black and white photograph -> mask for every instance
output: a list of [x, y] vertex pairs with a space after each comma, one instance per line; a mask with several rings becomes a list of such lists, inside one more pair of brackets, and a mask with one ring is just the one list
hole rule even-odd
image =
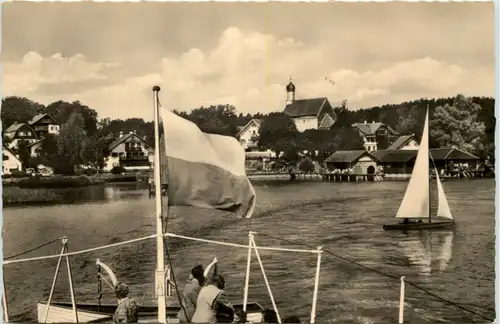
[[492, 323], [496, 319], [495, 302], [495, 140], [496, 40], [494, 2], [171, 2], [17, 1], [2, 3], [1, 89], [2, 166], [2, 322], [7, 323], [290, 323], [379, 324]]

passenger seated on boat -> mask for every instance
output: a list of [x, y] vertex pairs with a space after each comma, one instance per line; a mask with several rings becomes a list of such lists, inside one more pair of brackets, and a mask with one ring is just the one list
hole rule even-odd
[[189, 323], [195, 311], [198, 297], [201, 287], [205, 285], [206, 280], [204, 274], [204, 270], [202, 265], [198, 265], [192, 268], [190, 276], [187, 282], [184, 287], [182, 295], [182, 306], [178, 314], [178, 318], [181, 323]]
[[134, 299], [128, 297], [129, 289], [127, 285], [123, 283], [118, 283], [115, 288], [115, 293], [118, 300], [118, 306], [113, 316], [113, 323], [138, 323], [138, 313], [139, 309]]
[[214, 274], [211, 281], [207, 286], [202, 287], [198, 296], [196, 305], [196, 309], [191, 321], [193, 323], [229, 323], [233, 322], [235, 313], [233, 307], [229, 301], [227, 294], [224, 290], [225, 286], [225, 280], [220, 274]]
[[271, 309], [265, 309], [262, 313], [262, 323], [269, 324], [277, 324], [278, 322], [277, 315], [275, 311]]

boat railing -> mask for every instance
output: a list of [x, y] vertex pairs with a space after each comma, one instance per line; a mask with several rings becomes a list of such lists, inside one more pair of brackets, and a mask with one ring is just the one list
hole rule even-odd
[[[204, 239], [171, 233], [164, 233], [163, 236], [205, 243], [244, 249], [248, 250], [244, 288], [243, 305], [243, 312], [247, 310], [250, 270], [252, 255], [252, 251], [254, 252], [264, 279], [265, 283], [273, 308], [277, 315], [279, 323], [281, 323], [281, 318], [266, 273], [259, 251], [271, 251], [301, 253], [316, 254], [317, 258], [312, 303], [310, 317], [310, 323], [315, 323], [318, 299], [319, 283], [320, 271], [323, 248], [321, 245], [316, 249], [300, 249], [280, 247], [274, 247], [258, 246], [255, 239], [257, 233], [252, 231], [248, 233], [248, 245], [228, 242]], [[45, 323], [47, 319], [62, 260], [66, 259], [73, 313], [73, 321], [78, 324], [78, 315], [70, 261], [70, 256], [78, 255], [97, 251], [122, 245], [130, 244], [146, 240], [156, 238], [157, 234], [148, 236], [91, 248], [72, 252], [68, 252], [68, 238], [62, 237], [62, 248], [60, 254], [35, 257], [20, 259], [6, 260], [2, 263], [5, 265], [58, 258], [56, 269], [51, 289], [45, 310]], [[9, 322], [5, 283], [3, 289], [3, 300], [4, 322]], [[166, 274], [167, 278], [167, 294], [174, 284], [170, 279], [170, 271], [173, 269], [168, 269]], [[100, 267], [107, 267], [99, 259], [95, 262]], [[111, 278], [114, 284], [116, 284], [116, 279]], [[104, 278], [99, 272], [99, 278]], [[108, 282], [109, 286], [114, 286]]]

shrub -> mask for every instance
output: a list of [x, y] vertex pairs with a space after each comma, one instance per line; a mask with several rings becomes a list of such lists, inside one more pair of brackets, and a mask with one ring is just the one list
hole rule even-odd
[[304, 158], [299, 164], [299, 170], [300, 170], [306, 173], [312, 172], [315, 170], [315, 166], [313, 162], [310, 158]]
[[24, 179], [18, 182], [18, 187], [23, 188], [75, 188], [88, 186], [102, 183], [102, 181], [92, 180], [85, 176], [70, 177], [60, 176], [56, 176], [52, 177], [33, 177]]

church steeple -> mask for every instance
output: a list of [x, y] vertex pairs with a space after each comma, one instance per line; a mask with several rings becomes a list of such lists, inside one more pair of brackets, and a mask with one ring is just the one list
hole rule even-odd
[[290, 81], [288, 85], [286, 86], [287, 98], [286, 104], [288, 105], [294, 102], [295, 100], [295, 86], [292, 82], [292, 78], [290, 76]]

